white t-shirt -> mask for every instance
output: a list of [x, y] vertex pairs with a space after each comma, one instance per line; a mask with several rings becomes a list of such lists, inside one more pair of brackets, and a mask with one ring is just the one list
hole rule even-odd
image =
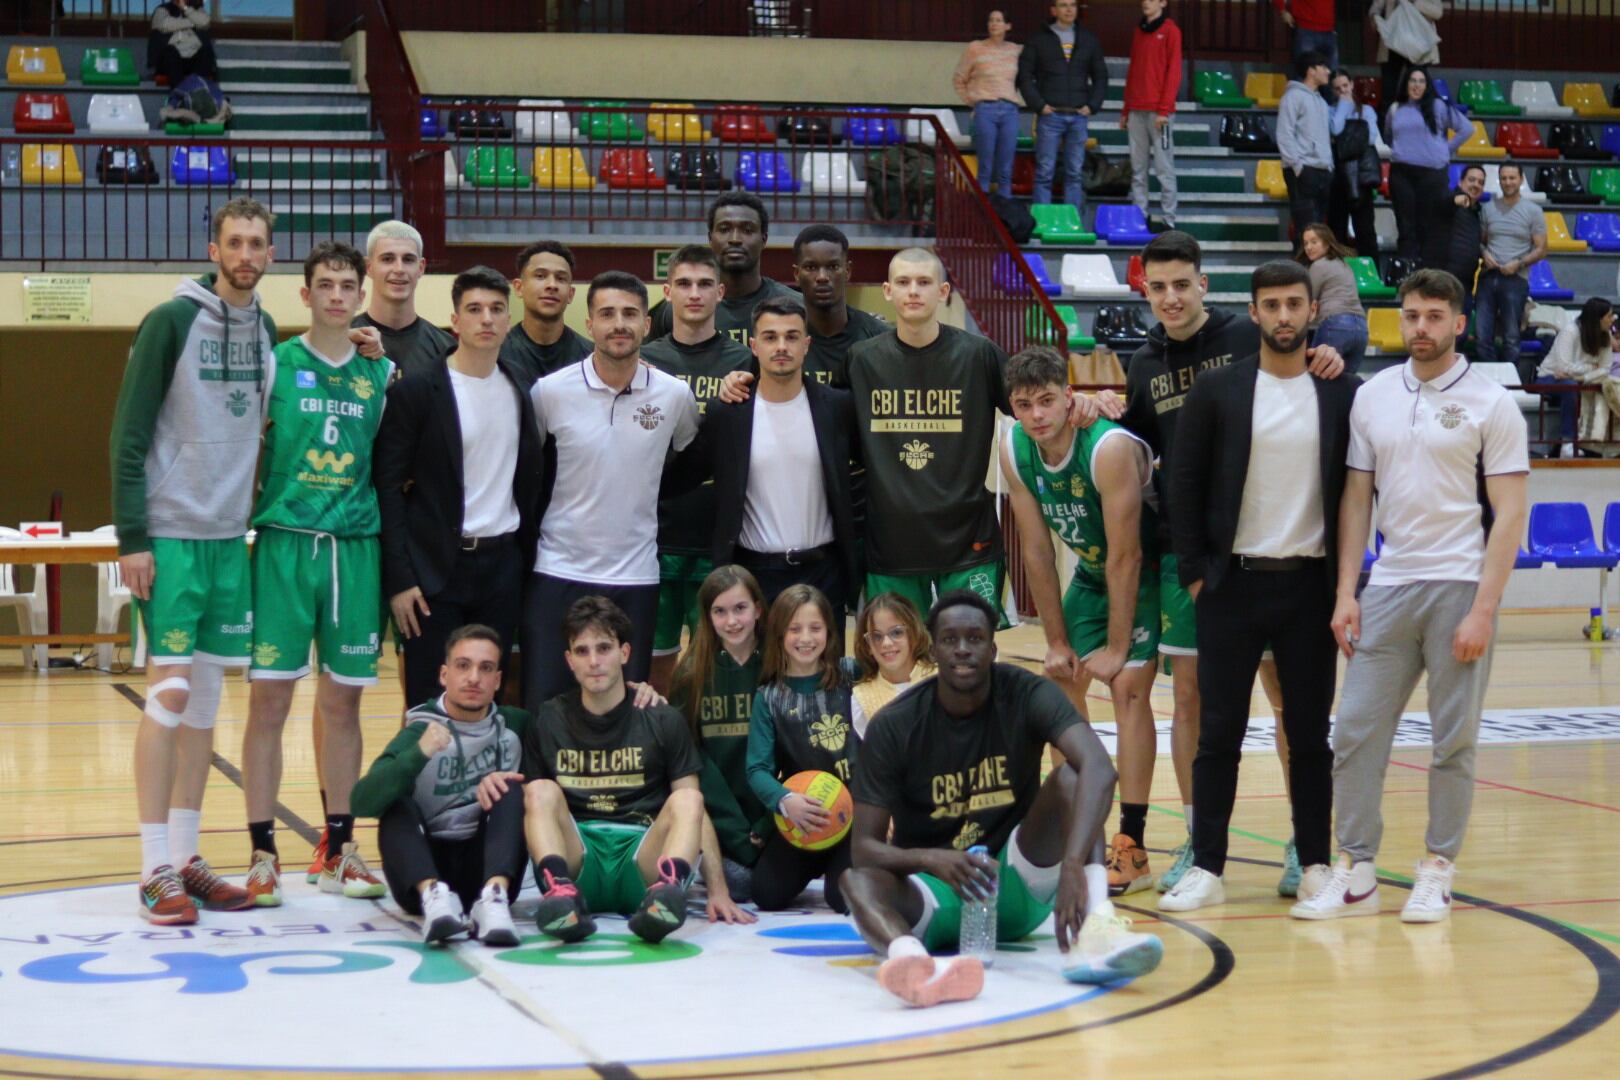
[[498, 368], [482, 379], [448, 368], [458, 414], [463, 453], [464, 504], [462, 534], [469, 537], [494, 537], [517, 531], [520, 519], [515, 501], [513, 484], [517, 463], [520, 415], [513, 384]]
[[1374, 473], [1376, 527], [1383, 535], [1383, 546], [1369, 578], [1371, 585], [1394, 585], [1433, 580], [1478, 581], [1482, 571], [1486, 534], [1483, 476], [1528, 473], [1527, 427], [1516, 404], [1502, 386], [1475, 372], [1461, 356], [1452, 367], [1426, 384], [1417, 379], [1410, 360], [1400, 367], [1385, 369], [1362, 385], [1353, 402], [1347, 463], [1351, 469]]
[[594, 353], [537, 381], [531, 391], [540, 437], [556, 439], [557, 473], [551, 499], [542, 520], [535, 572], [589, 584], [644, 585], [659, 581], [656, 536], [659, 485], [668, 450], [683, 450], [694, 438], [698, 425], [698, 406], [687, 384], [642, 362], [622, 393], [604, 384], [595, 370]]
[[1232, 548], [1233, 553], [1271, 558], [1320, 557], [1326, 555], [1320, 461], [1320, 425], [1314, 381], [1309, 374], [1283, 379], [1262, 370], [1257, 373], [1253, 407], [1251, 444], [1241, 505]]
[[755, 393], [750, 459], [739, 545], [751, 551], [775, 554], [818, 547], [830, 543], [835, 535], [826, 499], [817, 441], [806, 391], [802, 390], [789, 402], [770, 402]]

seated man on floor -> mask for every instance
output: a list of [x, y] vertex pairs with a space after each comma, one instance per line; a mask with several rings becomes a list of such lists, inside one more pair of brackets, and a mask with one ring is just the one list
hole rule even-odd
[[[403, 727], [352, 790], [355, 815], [379, 818], [378, 838], [384, 873], [394, 899], [407, 913], [422, 917], [424, 942], [432, 945], [464, 932], [492, 947], [519, 944], [508, 906], [523, 881], [523, 796], [515, 789], [493, 797], [480, 785], [487, 775], [513, 772], [521, 759], [521, 737], [531, 719], [525, 711], [492, 704], [501, 684], [502, 641], [493, 628], [473, 623], [451, 631], [439, 677], [445, 693], [408, 711]], [[470, 926], [464, 911], [471, 906]]]
[[626, 613], [602, 596], [585, 596], [570, 605], [563, 626], [567, 663], [579, 686], [544, 703], [524, 737], [525, 831], [542, 894], [535, 921], [542, 932], [566, 942], [579, 942], [596, 931], [591, 911], [627, 914], [631, 931], [653, 944], [680, 927], [686, 919], [687, 893], [701, 848], [710, 854], [704, 869], [711, 916], [739, 922], [725, 885], [717, 841], [705, 813], [698, 775], [703, 764], [682, 715], [666, 703], [639, 708], [627, 694], [623, 670], [630, 657], [632, 625]]
[[[863, 939], [886, 959], [877, 972], [880, 985], [912, 1006], [925, 1006], [978, 996], [985, 973], [976, 957], [934, 958], [933, 953], [957, 948], [964, 902], [995, 890], [998, 941], [1027, 937], [1055, 910], [1055, 932], [1070, 982], [1103, 983], [1152, 972], [1162, 958], [1162, 943], [1152, 935], [1133, 932], [1109, 902], [1103, 831], [1117, 777], [1102, 744], [1055, 683], [1017, 667], [995, 663], [997, 613], [983, 597], [963, 589], [940, 596], [927, 620], [939, 673], [880, 710], [869, 724], [854, 773], [853, 868], [843, 876], [843, 890]], [[1040, 773], [1047, 744], [1056, 745], [1066, 761], [1041, 782]]]

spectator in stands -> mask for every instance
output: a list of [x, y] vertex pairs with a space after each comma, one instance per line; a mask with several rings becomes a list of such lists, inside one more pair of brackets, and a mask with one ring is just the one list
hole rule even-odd
[[[1474, 125], [1464, 114], [1438, 97], [1426, 68], [1414, 67], [1408, 72], [1404, 95], [1390, 104], [1386, 116], [1386, 135], [1391, 151], [1390, 193], [1396, 216], [1399, 256], [1417, 259], [1425, 249], [1425, 243], [1447, 197], [1449, 160], [1457, 147], [1472, 135]], [[1448, 128], [1455, 132], [1447, 139]]]
[[1463, 170], [1449, 200], [1439, 203], [1434, 221], [1430, 225], [1430, 242], [1423, 254], [1423, 264], [1444, 269], [1453, 274], [1463, 284], [1465, 292], [1464, 315], [1470, 315], [1473, 310], [1473, 289], [1480, 259], [1482, 234], [1481, 215], [1481, 200], [1486, 180], [1485, 169], [1479, 164], [1468, 164]]
[[1063, 151], [1064, 199], [1079, 209], [1083, 203], [1082, 173], [1089, 120], [1102, 109], [1109, 78], [1103, 50], [1097, 37], [1077, 24], [1079, 0], [1059, 0], [1051, 5], [1053, 21], [1034, 35], [1019, 57], [1018, 86], [1028, 107], [1036, 113], [1036, 173], [1034, 200], [1037, 204], [1050, 204], [1059, 150]]
[[513, 324], [500, 350], [501, 358], [516, 363], [531, 385], [540, 378], [581, 359], [592, 352], [592, 342], [567, 326], [564, 317], [575, 296], [574, 282], [575, 256], [565, 244], [554, 240], [541, 240], [528, 245], [519, 253], [512, 288], [522, 306], [520, 321]]
[[218, 68], [209, 32], [210, 18], [205, 0], [176, 0], [161, 3], [153, 13], [148, 49], [149, 66], [155, 74], [164, 78], [170, 87], [176, 87], [189, 75], [200, 75], [214, 82], [219, 82]]
[[1296, 78], [1288, 83], [1280, 101], [1276, 136], [1289, 198], [1293, 232], [1298, 236], [1308, 224], [1326, 220], [1334, 173], [1331, 133], [1331, 111], [1319, 92], [1330, 80], [1332, 70], [1326, 57], [1319, 52], [1309, 51], [1297, 56], [1294, 63]]
[[978, 164], [978, 181], [986, 191], [996, 190], [1005, 197], [1011, 197], [1011, 174], [1019, 130], [1019, 104], [1016, 86], [1021, 45], [1006, 40], [1011, 24], [1000, 9], [992, 9], [988, 17], [986, 38], [968, 44], [953, 74], [953, 84], [960, 99], [972, 109], [972, 132]]
[[1149, 167], [1159, 180], [1161, 213], [1166, 229], [1175, 229], [1177, 189], [1172, 136], [1172, 119], [1181, 78], [1182, 53], [1180, 28], [1166, 13], [1168, 0], [1141, 0], [1142, 18], [1134, 34], [1119, 126], [1127, 131], [1132, 170], [1131, 199], [1146, 217], [1148, 213]]
[[1302, 233], [1298, 260], [1309, 269], [1311, 293], [1318, 307], [1316, 319], [1311, 325], [1311, 345], [1330, 344], [1343, 356], [1346, 375], [1355, 375], [1362, 361], [1368, 341], [1367, 314], [1360, 302], [1353, 274], [1345, 260], [1354, 253], [1339, 241], [1331, 227], [1318, 222], [1306, 226]]
[[1374, 200], [1381, 181], [1380, 150], [1387, 156], [1388, 149], [1383, 143], [1376, 113], [1370, 105], [1356, 103], [1352, 77], [1343, 69], [1337, 69], [1331, 84], [1335, 97], [1330, 124], [1336, 165], [1326, 221], [1336, 235], [1348, 238], [1352, 228], [1357, 254], [1376, 258], [1378, 250], [1374, 211]]
[[[1610, 372], [1614, 362], [1611, 334], [1616, 322], [1614, 305], [1607, 299], [1592, 297], [1586, 301], [1577, 317], [1560, 331], [1537, 373], [1540, 381], [1572, 387], [1613, 381]], [[1561, 447], [1557, 456], [1567, 458], [1576, 457], [1577, 412], [1581, 414], [1581, 435], [1583, 439], [1602, 438], [1606, 432], [1595, 430], [1597, 395], [1590, 395], [1592, 402], [1583, 409], [1583, 393], [1576, 391], [1559, 394]]]
[[[1518, 363], [1522, 316], [1529, 297], [1528, 266], [1546, 257], [1548, 238], [1544, 213], [1538, 204], [1522, 196], [1523, 175], [1521, 166], [1505, 162], [1498, 171], [1502, 193], [1484, 206], [1481, 213], [1483, 266], [1476, 289], [1476, 359], [1481, 362], [1504, 361]], [[1500, 330], [1502, 351], [1497, 353], [1495, 338]], [[1521, 370], [1529, 382], [1529, 369]]]
[[1389, 18], [1402, 3], [1412, 5], [1423, 18], [1429, 21], [1432, 40], [1427, 50], [1410, 56], [1391, 50], [1381, 34], [1376, 59], [1381, 66], [1382, 82], [1382, 101], [1393, 102], [1401, 96], [1404, 74], [1414, 65], [1435, 65], [1439, 63], [1438, 34], [1432, 25], [1440, 20], [1443, 14], [1442, 0], [1370, 0], [1368, 11], [1369, 21], [1378, 17]]
[[1337, 69], [1339, 57], [1336, 30], [1335, 0], [1272, 0], [1272, 4], [1280, 13], [1283, 20], [1292, 30], [1292, 58], [1296, 63], [1306, 52], [1317, 52], [1327, 57], [1330, 67]]

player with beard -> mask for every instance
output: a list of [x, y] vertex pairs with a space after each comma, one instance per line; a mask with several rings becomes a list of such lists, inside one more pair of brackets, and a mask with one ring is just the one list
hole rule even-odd
[[814, 224], [803, 229], [795, 239], [793, 249], [797, 285], [803, 296], [811, 344], [804, 368], [805, 377], [847, 388], [847, 363], [849, 350], [855, 344], [888, 331], [891, 327], [880, 318], [848, 305], [846, 295], [852, 271], [848, 238], [841, 230], [827, 224]]
[[572, 250], [558, 240], [539, 240], [526, 247], [518, 254], [512, 288], [522, 306], [521, 321], [513, 325], [501, 348], [500, 359], [512, 361], [522, 370], [530, 385], [540, 378], [583, 358], [591, 352], [592, 342], [567, 326], [563, 319], [576, 291], [573, 279], [575, 260]]
[[[762, 275], [760, 262], [768, 235], [769, 214], [763, 202], [754, 193], [738, 190], [723, 193], [714, 200], [708, 211], [708, 244], [719, 260], [720, 280], [726, 290], [717, 311], [716, 324], [719, 331], [741, 344], [748, 345], [752, 331], [751, 314], [758, 301], [783, 294], [797, 301], [801, 299], [795, 290]], [[668, 336], [674, 326], [674, 307], [666, 300], [652, 310], [648, 341]]]
[[354, 327], [374, 327], [381, 335], [382, 353], [394, 361], [401, 377], [441, 365], [457, 344], [454, 336], [416, 314], [416, 292], [426, 268], [421, 234], [413, 226], [398, 220], [379, 223], [368, 235], [366, 248], [367, 276], [371, 285], [369, 307], [352, 321]]

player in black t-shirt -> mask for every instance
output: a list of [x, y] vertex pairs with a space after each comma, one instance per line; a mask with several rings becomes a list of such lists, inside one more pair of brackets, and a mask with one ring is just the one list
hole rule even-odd
[[[1018, 667], [994, 663], [996, 611], [981, 595], [965, 590], [943, 594], [927, 616], [938, 674], [907, 691], [872, 718], [854, 768], [853, 868], [843, 876], [843, 890], [864, 940], [887, 958], [878, 970], [879, 984], [909, 1004], [923, 1006], [975, 997], [983, 985], [983, 966], [975, 957], [936, 960], [931, 953], [957, 947], [963, 902], [995, 886], [998, 941], [1027, 937], [1051, 914], [1069, 981], [1100, 984], [1152, 972], [1162, 958], [1162, 945], [1154, 935], [1133, 933], [1108, 899], [1103, 829], [1117, 777], [1101, 742], [1054, 683]], [[1042, 759], [1050, 743], [1066, 760], [1041, 782]], [[970, 853], [975, 846], [987, 847], [993, 857]]]
[[848, 238], [841, 230], [827, 224], [814, 224], [803, 229], [794, 240], [793, 251], [797, 285], [803, 295], [811, 343], [804, 369], [806, 377], [847, 388], [847, 362], [849, 349], [856, 343], [881, 334], [891, 329], [881, 318], [848, 306], [846, 296], [852, 269]]
[[576, 260], [570, 249], [559, 241], [541, 240], [526, 246], [518, 255], [512, 287], [523, 308], [521, 321], [513, 325], [501, 349], [501, 358], [513, 360], [525, 374], [530, 385], [540, 378], [589, 355], [594, 348], [591, 340], [569, 328], [563, 319], [576, 293], [573, 278]]
[[699, 784], [702, 762], [683, 716], [667, 704], [638, 709], [627, 695], [622, 669], [630, 653], [631, 620], [616, 605], [599, 595], [576, 600], [563, 620], [567, 662], [579, 686], [544, 703], [524, 737], [525, 832], [542, 896], [535, 916], [539, 930], [562, 941], [581, 941], [595, 931], [591, 910], [628, 914], [631, 932], [655, 944], [686, 921], [686, 897], [700, 849], [708, 855], [704, 877], [711, 899], [711, 916], [751, 922], [730, 903], [717, 840], [706, 816]]
[[444, 364], [446, 357], [457, 347], [456, 337], [417, 315], [415, 302], [417, 289], [426, 268], [421, 235], [416, 229], [403, 221], [386, 221], [375, 226], [366, 239], [367, 277], [372, 282], [371, 297], [367, 310], [350, 321], [352, 327], [374, 326], [381, 335], [384, 354], [394, 362], [401, 378]]
[[[769, 215], [763, 202], [754, 193], [738, 190], [721, 193], [712, 203], [708, 212], [708, 244], [718, 257], [721, 282], [726, 288], [717, 312], [717, 329], [745, 347], [751, 339], [753, 307], [761, 300], [782, 294], [801, 300], [796, 291], [761, 274], [759, 265], [768, 234]], [[666, 300], [652, 309], [648, 342], [668, 335], [674, 325], [674, 306]]]
[[[669, 335], [643, 344], [641, 358], [665, 373], [684, 380], [691, 387], [701, 414], [719, 393], [725, 375], [755, 363], [750, 349], [716, 330], [716, 313], [725, 293], [715, 252], [705, 245], [687, 245], [673, 255], [665, 288], [666, 304], [674, 311], [674, 329]], [[712, 481], [684, 494], [661, 498], [658, 504], [660, 587], [650, 680], [659, 691], [666, 693], [681, 644], [683, 628], [696, 629], [698, 589], [713, 567], [711, 558], [713, 523], [717, 509]]]

